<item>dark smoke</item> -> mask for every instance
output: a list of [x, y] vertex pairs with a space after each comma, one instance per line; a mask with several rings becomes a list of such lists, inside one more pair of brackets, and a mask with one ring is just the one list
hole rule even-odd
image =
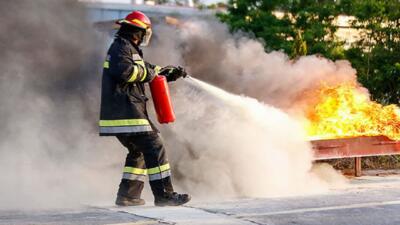
[[251, 38], [247, 35], [242, 33], [230, 34], [226, 25], [213, 20], [205, 21], [183, 21], [178, 29], [162, 27], [162, 38], [152, 45], [149, 58], [159, 63], [168, 64], [184, 64], [191, 74], [196, 77], [236, 94], [241, 94], [255, 98], [261, 101], [283, 109], [290, 109], [304, 91], [311, 90], [319, 87], [320, 83], [333, 84], [346, 81], [356, 82], [356, 72], [347, 61], [338, 61], [334, 62], [316, 55], [302, 57], [296, 60], [290, 60], [287, 55], [279, 51], [266, 53], [263, 46], [262, 42]]

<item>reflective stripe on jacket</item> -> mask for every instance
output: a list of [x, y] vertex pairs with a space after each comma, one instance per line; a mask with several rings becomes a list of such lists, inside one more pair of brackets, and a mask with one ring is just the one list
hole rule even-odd
[[124, 38], [117, 36], [109, 48], [106, 59], [103, 65], [102, 89], [101, 96], [101, 105], [99, 126], [101, 136], [138, 133], [157, 131], [149, 120], [146, 108], [146, 102], [148, 99], [145, 94], [145, 83], [150, 81], [155, 77], [157, 68], [143, 60], [141, 50], [131, 42]]

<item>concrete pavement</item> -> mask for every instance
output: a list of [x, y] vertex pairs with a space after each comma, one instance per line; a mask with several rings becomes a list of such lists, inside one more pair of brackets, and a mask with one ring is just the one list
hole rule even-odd
[[156, 207], [152, 206], [134, 207], [90, 207], [77, 211], [29, 212], [10, 212], [0, 211], [0, 225], [19, 224], [124, 224], [188, 224], [192, 225], [199, 224], [261, 224], [282, 225], [286, 224], [315, 225], [319, 224], [330, 225], [395, 225], [400, 224], [400, 175], [381, 177], [369, 176], [352, 179], [350, 186], [344, 189], [334, 190], [326, 194], [318, 195], [277, 198], [249, 199], [235, 199], [224, 201], [214, 202], [192, 203], [184, 207]]

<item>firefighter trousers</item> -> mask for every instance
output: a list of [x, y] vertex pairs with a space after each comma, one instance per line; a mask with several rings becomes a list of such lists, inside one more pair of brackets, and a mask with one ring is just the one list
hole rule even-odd
[[128, 136], [126, 135], [121, 135], [117, 136], [118, 140], [127, 148], [129, 152], [126, 158], [125, 165], [121, 182], [119, 186], [118, 195], [129, 198], [139, 198], [143, 189], [146, 176], [148, 176], [149, 182], [154, 196], [162, 196], [166, 192], [173, 192], [173, 188], [171, 180], [171, 173], [164, 146], [160, 138], [157, 133], [152, 133], [148, 134], [141, 134]]

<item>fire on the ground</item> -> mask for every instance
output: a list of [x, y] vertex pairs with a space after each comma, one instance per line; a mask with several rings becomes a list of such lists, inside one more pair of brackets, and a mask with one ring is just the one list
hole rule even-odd
[[306, 129], [308, 134], [311, 139], [327, 139], [362, 136], [376, 136], [383, 135], [395, 140], [400, 140], [400, 108], [395, 105], [390, 105], [384, 106], [371, 100], [367, 92], [356, 83], [344, 83], [333, 86], [321, 85], [319, 89], [305, 94], [313, 100], [308, 103], [305, 111], [307, 116]]

